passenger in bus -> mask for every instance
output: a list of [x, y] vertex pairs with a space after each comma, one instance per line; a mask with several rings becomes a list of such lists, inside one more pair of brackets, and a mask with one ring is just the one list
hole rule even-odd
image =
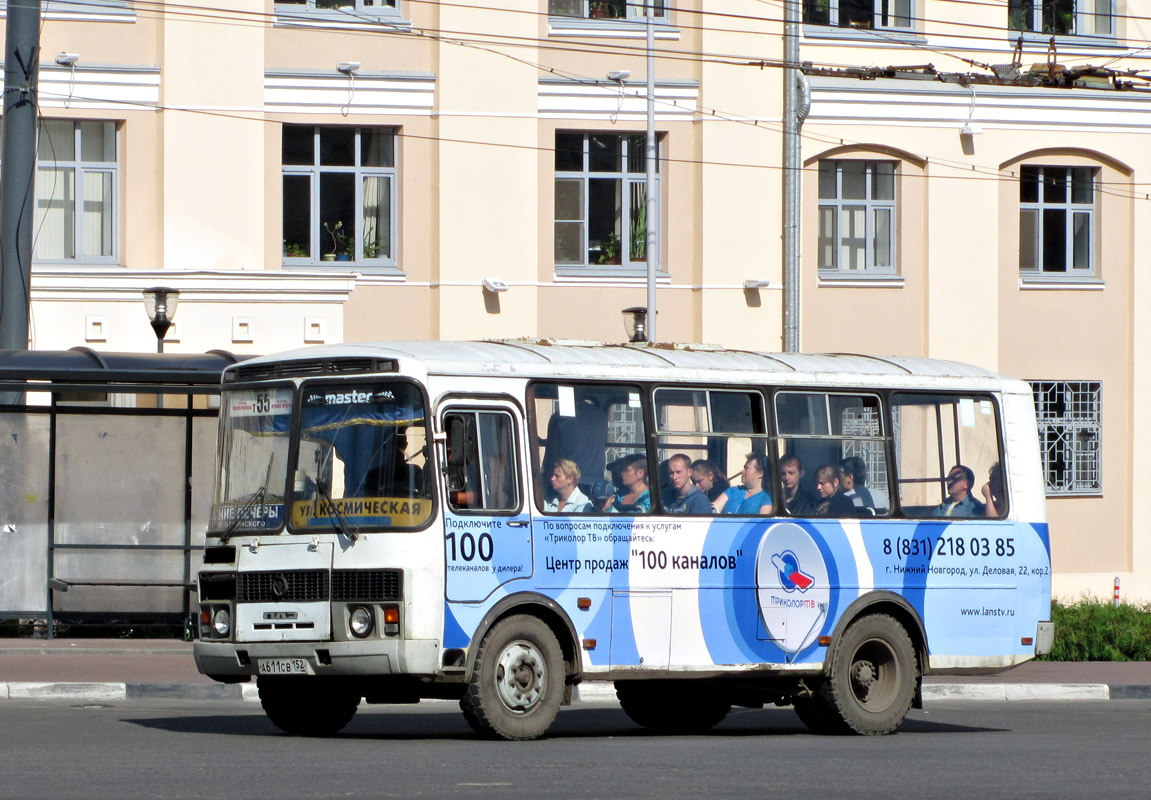
[[814, 516], [833, 517], [852, 517], [858, 515], [855, 504], [842, 491], [842, 474], [839, 467], [835, 465], [823, 465], [816, 472], [816, 489], [820, 497], [814, 512]]
[[974, 482], [974, 473], [970, 468], [957, 464], [950, 469], [946, 481], [948, 493], [947, 499], [933, 510], [933, 516], [940, 517], [946, 516], [953, 517], [973, 517], [984, 516], [986, 512], [984, 504], [973, 497], [970, 492]]
[[632, 454], [620, 459], [621, 465], [619, 475], [619, 482], [626, 491], [620, 496], [618, 492], [610, 496], [599, 510], [612, 513], [648, 513], [651, 509], [651, 499], [648, 484], [648, 468], [646, 458], [639, 454]]
[[766, 473], [766, 460], [764, 456], [752, 453], [747, 456], [742, 472], [742, 486], [730, 488], [719, 497], [713, 506], [718, 513], [727, 514], [740, 514], [771, 515], [773, 508], [772, 498], [763, 484]]
[[1003, 500], [1004, 495], [1001, 465], [997, 462], [989, 469], [989, 479], [980, 490], [984, 498], [985, 510], [985, 516], [992, 518], [999, 518], [1005, 508]]
[[574, 411], [574, 416], [553, 415], [548, 422], [544, 465], [554, 464], [559, 458], [566, 458], [575, 462], [580, 468], [582, 474], [590, 478], [604, 475], [608, 417], [606, 411], [601, 409], [596, 398], [587, 395], [578, 399]]
[[794, 516], [803, 516], [811, 514], [815, 509], [817, 502], [815, 496], [800, 485], [805, 474], [800, 458], [792, 453], [780, 460], [779, 465], [781, 478], [785, 491], [784, 501], [788, 513]]
[[866, 466], [862, 458], [855, 456], [849, 456], [841, 461], [840, 466], [842, 477], [842, 488], [844, 496], [848, 497], [858, 509], [869, 509], [868, 514], [874, 514], [878, 511], [886, 511], [889, 505], [885, 494], [877, 491], [879, 495], [878, 500], [870, 488], [865, 485], [867, 477]]
[[702, 459], [695, 461], [692, 465], [692, 483], [708, 497], [709, 502], [713, 504], [730, 487], [730, 483], [727, 479], [711, 461]]
[[668, 458], [669, 490], [665, 493], [661, 492], [661, 498], [666, 512], [685, 514], [713, 514], [712, 506], [707, 496], [695, 486], [692, 480], [691, 458], [682, 452]]
[[575, 462], [569, 459], [560, 459], [554, 463], [550, 483], [555, 497], [547, 501], [544, 508], [545, 512], [570, 513], [583, 513], [589, 510], [591, 506], [590, 500], [580, 491], [578, 484], [581, 474], [579, 467]]

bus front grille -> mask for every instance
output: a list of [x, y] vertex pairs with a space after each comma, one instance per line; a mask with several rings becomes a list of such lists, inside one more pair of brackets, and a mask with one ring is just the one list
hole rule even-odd
[[329, 599], [329, 572], [325, 570], [279, 570], [262, 572], [239, 572], [236, 577], [237, 602], [302, 602], [325, 601]]
[[391, 601], [403, 600], [402, 585], [402, 571], [395, 569], [380, 569], [376, 570], [356, 569], [354, 570], [335, 570], [332, 574], [332, 600], [337, 601], [364, 601], [368, 602]]

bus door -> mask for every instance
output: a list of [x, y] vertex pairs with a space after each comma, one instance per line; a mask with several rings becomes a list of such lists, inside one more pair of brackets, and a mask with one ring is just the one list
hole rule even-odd
[[532, 574], [532, 525], [524, 491], [525, 481], [520, 445], [523, 440], [522, 414], [511, 402], [491, 401], [448, 402], [440, 409], [439, 428], [444, 435], [441, 457], [446, 573], [446, 598], [449, 602], [482, 603], [511, 581], [527, 578]]

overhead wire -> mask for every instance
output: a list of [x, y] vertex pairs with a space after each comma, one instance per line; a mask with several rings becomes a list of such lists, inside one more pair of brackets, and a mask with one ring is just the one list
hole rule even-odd
[[[516, 61], [533, 69], [567, 78], [577, 82], [599, 86], [604, 85], [602, 81], [545, 65], [512, 55], [494, 48], [508, 45], [485, 40], [483, 44], [456, 38], [441, 32], [431, 32], [426, 29], [417, 29], [410, 34], [448, 44], [474, 48]], [[1003, 171], [996, 167], [983, 166], [920, 154], [912, 154], [926, 163], [932, 163], [962, 172], [975, 172], [977, 175], [935, 176], [939, 178], [969, 180], [1015, 180], [1014, 173], [1003, 176]], [[738, 124], [750, 125], [778, 132], [783, 127], [781, 123], [764, 120], [749, 120], [740, 115], [729, 114], [716, 109], [699, 107], [696, 112], [705, 117], [710, 117]], [[809, 129], [801, 134], [804, 138], [824, 144], [851, 146], [875, 146], [874, 142], [852, 141], [832, 134], [814, 133]], [[773, 165], [750, 165], [684, 160], [684, 163], [713, 164], [719, 166], [746, 166], [771, 169], [781, 169]], [[372, 17], [350, 14], [355, 19], [371, 27], [382, 25], [388, 28], [392, 27]], [[468, 143], [490, 146], [525, 147], [535, 150], [547, 151], [553, 148], [479, 142]], [[747, 62], [741, 63], [731, 62], [739, 66], [783, 66], [782, 62]], [[1125, 188], [1136, 185], [1129, 182], [1117, 182], [1113, 184], [1102, 184]], [[1118, 196], [1136, 197], [1137, 193], [1128, 190]], [[155, 5], [166, 7], [179, 4], [151, 2]], [[161, 105], [160, 110], [190, 110], [173, 107], [165, 109]], [[242, 114], [223, 113], [224, 116], [243, 117]], [[200, 110], [193, 110], [197, 113], [222, 113]], [[427, 2], [430, 0], [407, 0], [411, 2]], [[414, 137], [434, 139], [439, 137]], [[265, 18], [271, 15], [259, 14]], [[253, 119], [265, 121], [262, 117]], [[1104, 188], [1100, 191], [1114, 191]]]

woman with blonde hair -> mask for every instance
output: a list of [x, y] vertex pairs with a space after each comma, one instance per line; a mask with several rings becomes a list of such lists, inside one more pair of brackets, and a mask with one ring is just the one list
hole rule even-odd
[[569, 459], [559, 459], [554, 464], [550, 482], [556, 497], [546, 502], [544, 510], [548, 512], [563, 513], [582, 513], [590, 509], [592, 503], [579, 489], [578, 484], [581, 474], [579, 467], [575, 462]]

